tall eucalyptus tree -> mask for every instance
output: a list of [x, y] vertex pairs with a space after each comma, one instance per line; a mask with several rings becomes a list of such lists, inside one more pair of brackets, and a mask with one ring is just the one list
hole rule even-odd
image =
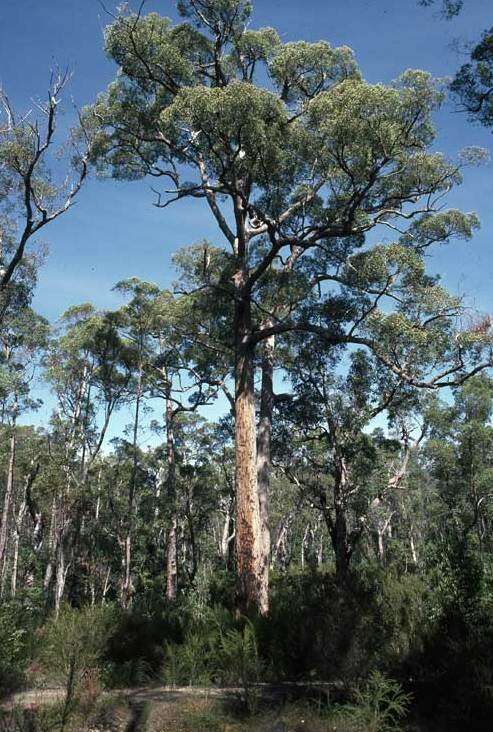
[[[458, 166], [430, 148], [434, 138], [431, 117], [443, 97], [427, 73], [409, 70], [391, 85], [365, 83], [349, 47], [332, 48], [326, 41], [282, 43], [275, 29], [250, 29], [251, 5], [243, 0], [180, 0], [177, 7], [184, 21], [176, 25], [155, 13], [117, 15], [105, 31], [106, 52], [119, 66], [118, 76], [83, 117], [84, 134], [90, 137], [93, 162], [116, 177], [133, 179], [148, 176], [163, 183], [155, 204], [163, 208], [186, 197], [200, 200], [207, 206], [226, 242], [224, 276], [206, 285], [214, 298], [219, 287], [229, 292], [234, 312], [227, 338], [234, 352], [236, 481], [236, 544], [239, 609], [268, 612], [267, 545], [262, 539], [257, 460], [257, 435], [254, 387], [257, 347], [270, 339], [293, 331], [314, 333], [329, 348], [357, 345], [372, 351], [387, 368], [412, 385], [434, 388], [450, 383], [456, 371], [461, 379], [467, 371], [471, 341], [462, 337], [435, 344], [431, 321], [417, 312], [413, 321], [403, 312], [391, 319], [377, 307], [392, 286], [393, 277], [367, 289], [360, 287], [352, 257], [372, 249], [364, 237], [375, 227], [395, 235], [400, 258], [418, 256], [431, 244], [457, 235], [470, 236], [477, 219], [456, 211], [437, 212], [447, 191], [461, 179]], [[404, 364], [393, 346], [394, 333], [440, 351], [436, 369], [426, 371], [417, 360]], [[346, 320], [345, 284], [349, 282], [362, 292], [351, 320]], [[430, 285], [438, 319], [450, 317], [449, 308]], [[303, 259], [312, 256], [313, 272], [309, 277]], [[275, 295], [263, 302], [266, 289]]]

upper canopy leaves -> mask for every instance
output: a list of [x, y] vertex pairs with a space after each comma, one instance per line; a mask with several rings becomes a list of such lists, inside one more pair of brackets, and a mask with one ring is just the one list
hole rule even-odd
[[[194, 302], [198, 307], [212, 290], [221, 301], [221, 319], [240, 298], [251, 299], [251, 345], [270, 336], [305, 330], [324, 338], [326, 345], [356, 344], [369, 347], [397, 376], [419, 385], [424, 373], [439, 373], [441, 363], [455, 361], [452, 370], [442, 370], [444, 384], [449, 373], [465, 373], [467, 348], [471, 345], [464, 334], [452, 335], [461, 306], [425, 270], [422, 250], [455, 236], [469, 238], [477, 224], [475, 215], [443, 210], [443, 195], [461, 180], [460, 166], [431, 148], [435, 135], [432, 117], [444, 98], [440, 87], [425, 71], [407, 70], [392, 84], [370, 84], [363, 79], [349, 47], [332, 48], [326, 41], [282, 43], [274, 28], [247, 29], [251, 6], [239, 0], [182, 0], [178, 9], [186, 21], [177, 25], [155, 14], [119, 16], [106, 32], [107, 51], [121, 68], [118, 77], [85, 115], [86, 133], [91, 137], [93, 160], [119, 177], [153, 176], [167, 182], [157, 193], [158, 207], [188, 196], [204, 199], [231, 248], [223, 260], [216, 248], [198, 247]], [[369, 230], [384, 225], [395, 241], [377, 246], [364, 240]]]
[[452, 83], [451, 88], [461, 101], [474, 119], [487, 126], [493, 125], [493, 28], [483, 33], [481, 41], [476, 45], [471, 54], [471, 61], [461, 67]]
[[338, 48], [333, 48], [325, 41], [310, 43], [302, 41], [280, 45], [270, 64], [270, 72], [272, 77], [281, 93], [281, 98], [287, 102], [295, 100], [308, 100], [329, 89], [337, 82], [350, 78], [359, 79], [360, 74], [351, 49], [345, 46]]

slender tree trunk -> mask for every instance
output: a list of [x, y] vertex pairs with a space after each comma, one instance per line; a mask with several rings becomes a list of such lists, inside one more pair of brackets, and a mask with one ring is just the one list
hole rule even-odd
[[416, 567], [418, 564], [418, 556], [415, 543], [412, 522], [411, 524], [409, 536], [411, 553], [413, 563]]
[[69, 567], [66, 563], [63, 530], [60, 533], [57, 544], [56, 571], [55, 594], [55, 616], [58, 617], [65, 588], [66, 579]]
[[21, 529], [26, 511], [27, 503], [25, 493], [19, 507], [15, 521], [14, 534], [13, 555], [11, 575], [11, 596], [15, 598], [17, 587], [18, 561]]
[[190, 582], [193, 583], [197, 574], [199, 563], [199, 554], [195, 532], [195, 528], [191, 510], [187, 510], [187, 519], [189, 531], [189, 540], [191, 559], [191, 568], [188, 573]]
[[134, 516], [134, 509], [137, 479], [138, 461], [138, 454], [137, 449], [142, 393], [143, 365], [139, 363], [136, 393], [135, 412], [133, 425], [132, 456], [132, 469], [129, 486], [128, 501], [127, 529], [124, 541], [123, 568], [123, 576], [121, 600], [123, 608], [128, 608], [131, 602], [132, 592], [132, 547]]
[[171, 601], [175, 599], [177, 594], [178, 581], [177, 564], [177, 529], [178, 523], [176, 501], [176, 474], [175, 455], [174, 432], [174, 412], [169, 393], [166, 402], [166, 421], [167, 443], [167, 495], [171, 509], [170, 526], [168, 533], [167, 542], [166, 571], [166, 598]]
[[228, 499], [225, 509], [223, 526], [221, 534], [220, 547], [220, 555], [226, 566], [229, 567], [230, 547], [231, 543], [235, 533], [231, 534], [231, 527], [232, 521], [230, 500]]
[[377, 544], [378, 558], [381, 564], [383, 564], [385, 560], [385, 552], [384, 535], [384, 531], [379, 527], [377, 531]]
[[45, 570], [43, 581], [43, 593], [46, 607], [49, 603], [50, 589], [53, 576], [53, 559], [50, 557], [47, 563]]
[[377, 526], [377, 553], [378, 559], [381, 564], [385, 564], [386, 558], [386, 551], [385, 538], [386, 536], [391, 537], [392, 527], [391, 523], [394, 515], [393, 511], [384, 521], [380, 521]]
[[126, 534], [123, 544], [123, 572], [122, 595], [122, 607], [126, 609], [130, 606], [131, 588], [131, 569], [132, 547], [131, 533], [129, 529]]
[[254, 382], [254, 356], [253, 349], [247, 342], [251, 329], [251, 307], [249, 299], [241, 297], [236, 301], [235, 326], [236, 355], [235, 364], [235, 477], [236, 501], [236, 550], [237, 572], [237, 608], [240, 613], [255, 611], [266, 614], [268, 610], [268, 589], [265, 582], [262, 560], [262, 545], [257, 475]]
[[322, 532], [321, 532], [318, 550], [317, 553], [317, 563], [320, 568], [323, 564], [323, 556], [324, 542], [324, 538]]
[[14, 478], [17, 438], [15, 418], [12, 423], [9, 450], [9, 460], [7, 473], [7, 477], [2, 514], [0, 522], [0, 570], [3, 578], [5, 569], [6, 555], [9, 524], [14, 485]]
[[[158, 519], [160, 511], [161, 493], [163, 485], [165, 480], [166, 472], [163, 465], [161, 465], [158, 470], [156, 478], [156, 485], [155, 500], [154, 515], [155, 519]], [[157, 544], [159, 540], [159, 535], [156, 539]], [[159, 533], [160, 534], [161, 529], [159, 529]]]
[[[263, 345], [261, 395], [260, 404], [260, 416], [257, 441], [257, 471], [262, 550], [261, 562], [262, 580], [262, 589], [264, 596], [268, 594], [271, 541], [269, 526], [269, 512], [268, 505], [270, 484], [271, 466], [272, 417], [274, 400], [273, 385], [274, 353], [274, 336], [265, 340]], [[270, 320], [264, 325], [268, 327], [273, 324]]]
[[111, 565], [109, 565], [107, 569], [103, 586], [102, 590], [101, 605], [105, 605], [106, 600], [106, 596], [109, 589], [110, 583]]
[[53, 576], [53, 570], [55, 562], [56, 544], [56, 498], [54, 495], [50, 515], [49, 548], [48, 559], [44, 575], [43, 586], [43, 591], [45, 602], [47, 606], [49, 602], [50, 588]]
[[273, 569], [278, 561], [284, 570], [284, 567], [285, 544], [288, 531], [291, 520], [291, 515], [288, 513], [282, 518], [277, 527], [275, 533], [275, 538], [273, 545], [271, 560], [271, 566]]

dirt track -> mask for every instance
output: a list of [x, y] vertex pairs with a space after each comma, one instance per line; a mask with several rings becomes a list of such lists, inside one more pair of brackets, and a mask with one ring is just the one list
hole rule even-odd
[[[106, 695], [117, 695], [128, 698], [135, 702], [172, 702], [184, 697], [227, 698], [242, 695], [242, 689], [238, 687], [184, 687], [148, 686], [136, 688], [118, 689], [102, 692]], [[280, 700], [289, 696], [299, 696], [311, 693], [328, 697], [341, 694], [342, 688], [341, 684], [329, 683], [308, 684], [298, 683], [285, 683], [276, 685], [266, 684], [259, 684], [255, 686], [263, 697]], [[11, 709], [15, 707], [26, 707], [46, 704], [62, 699], [64, 695], [64, 688], [43, 688], [16, 693], [6, 699], [1, 703], [0, 707], [4, 709]]]

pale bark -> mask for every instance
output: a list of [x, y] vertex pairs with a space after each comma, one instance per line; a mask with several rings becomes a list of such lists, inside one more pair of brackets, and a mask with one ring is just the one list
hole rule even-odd
[[377, 532], [377, 549], [379, 562], [383, 564], [385, 560], [385, 552], [384, 537], [384, 533], [380, 527]]
[[323, 558], [324, 542], [324, 538], [322, 534], [321, 533], [317, 554], [317, 563], [320, 568], [323, 564]]
[[[123, 543], [123, 573], [121, 593], [121, 599], [122, 607], [127, 608], [130, 606], [133, 591], [132, 572], [132, 548], [134, 521], [134, 510], [136, 489], [138, 462], [138, 454], [137, 449], [142, 393], [143, 367], [142, 362], [139, 363], [137, 382], [135, 409], [133, 428], [132, 451], [132, 470], [130, 480], [128, 496], [128, 511], [126, 524], [126, 534]], [[140, 346], [142, 349], [142, 342]]]
[[393, 512], [384, 519], [380, 519], [377, 526], [377, 555], [380, 563], [384, 564], [386, 557], [386, 549], [385, 538], [386, 536], [391, 537], [392, 527], [391, 523], [395, 512]]
[[[265, 597], [268, 593], [271, 541], [269, 525], [269, 510], [268, 506], [270, 485], [271, 462], [272, 417], [274, 400], [273, 383], [274, 357], [274, 336], [270, 336], [263, 344], [262, 365], [262, 375], [260, 405], [260, 415], [257, 440], [257, 471], [262, 553], [261, 560], [262, 582], [262, 592]], [[273, 322], [269, 321], [265, 324], [268, 328]]]
[[174, 432], [174, 412], [169, 393], [166, 402], [167, 459], [167, 495], [171, 511], [170, 522], [167, 539], [166, 572], [166, 598], [171, 601], [176, 598], [178, 585], [177, 556], [177, 531], [178, 523], [176, 501], [176, 474], [175, 455]]
[[285, 568], [286, 548], [286, 541], [289, 528], [292, 518], [292, 514], [288, 512], [281, 520], [276, 528], [271, 557], [271, 566], [273, 569], [278, 562], [283, 570]]
[[121, 603], [123, 608], [128, 608], [130, 604], [131, 590], [131, 553], [132, 547], [130, 530], [126, 535], [123, 542], [123, 555], [122, 559], [123, 571], [123, 575], [121, 591]]
[[103, 586], [102, 591], [102, 593], [101, 604], [104, 605], [106, 601], [106, 596], [110, 586], [111, 565], [109, 565], [107, 569]]
[[263, 580], [261, 527], [257, 480], [255, 400], [254, 395], [254, 362], [253, 349], [247, 342], [251, 329], [251, 316], [249, 299], [240, 299], [236, 304], [235, 332], [236, 336], [235, 401], [235, 478], [236, 500], [236, 550], [237, 572], [237, 606], [240, 613], [255, 611], [265, 614], [268, 610], [268, 590]]
[[17, 587], [18, 562], [19, 554], [20, 538], [21, 530], [27, 506], [25, 491], [24, 493], [15, 520], [13, 546], [13, 554], [11, 576], [11, 596], [15, 598]]
[[410, 541], [410, 545], [412, 560], [414, 565], [417, 566], [418, 564], [418, 556], [415, 542], [414, 537], [414, 532], [412, 522], [411, 524], [409, 537]]
[[225, 506], [224, 521], [221, 533], [220, 548], [220, 555], [226, 566], [229, 566], [230, 547], [235, 535], [234, 531], [231, 533], [232, 516], [231, 511], [231, 501], [229, 498]]
[[61, 535], [58, 541], [56, 561], [56, 571], [55, 594], [55, 616], [58, 617], [60, 610], [65, 587], [68, 570], [70, 565], [66, 563], [64, 540], [63, 534]]
[[46, 604], [48, 604], [50, 588], [52, 580], [55, 560], [56, 542], [55, 536], [56, 532], [56, 498], [54, 495], [52, 502], [50, 517], [49, 546], [49, 550], [48, 559], [45, 571], [43, 583], [43, 592]]
[[8, 533], [14, 485], [15, 457], [16, 457], [16, 425], [14, 419], [11, 429], [11, 433], [9, 445], [9, 460], [7, 473], [7, 477], [2, 514], [0, 522], [0, 572], [4, 577], [5, 567]]

